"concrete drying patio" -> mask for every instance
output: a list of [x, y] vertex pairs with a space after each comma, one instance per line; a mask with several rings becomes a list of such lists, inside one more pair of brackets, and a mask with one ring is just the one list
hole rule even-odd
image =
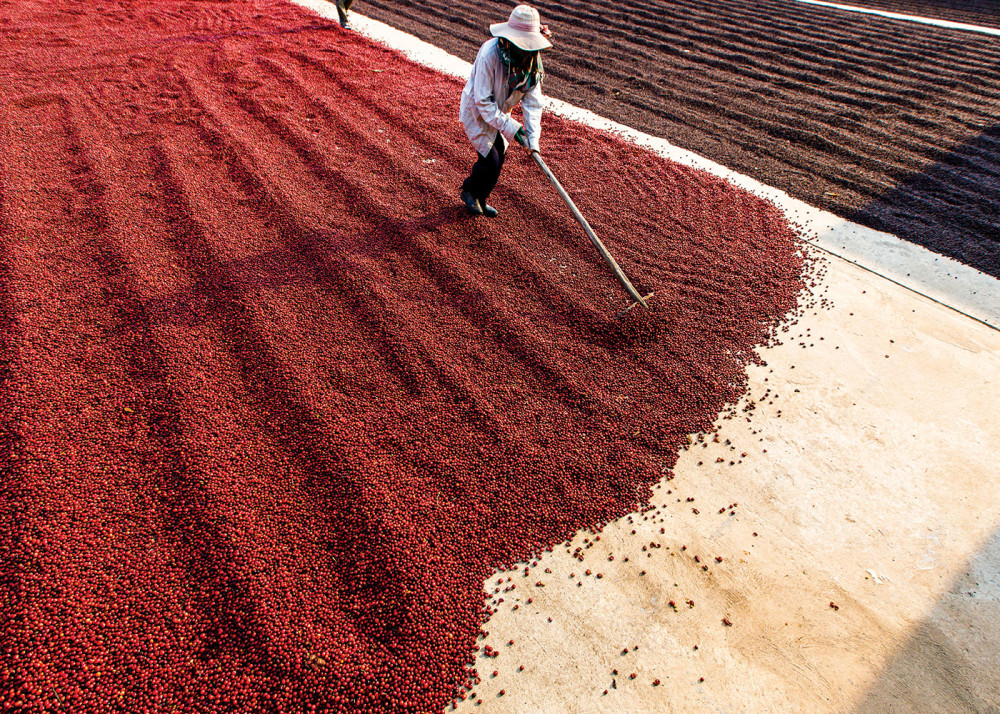
[[[662, 483], [652, 504], [660, 510], [611, 524], [581, 563], [561, 547], [541, 559], [528, 577], [510, 572], [517, 584], [488, 624], [486, 643], [501, 652], [495, 660], [479, 658], [480, 673], [500, 672], [477, 688], [484, 705], [466, 710], [570, 712], [767, 711], [995, 711], [1000, 701], [1000, 500], [996, 451], [1000, 441], [1000, 333], [834, 258], [820, 288], [836, 307], [806, 314], [780, 347], [766, 350], [767, 367], [751, 369], [750, 398], [759, 405], [750, 419], [720, 420], [719, 443], [696, 444], [682, 456], [672, 481]], [[581, 532], [568, 550], [573, 551], [594, 535]]]
[[[882, 234], [842, 221], [674, 147], [555, 101], [549, 109], [619, 133], [667, 156], [720, 174], [773, 200], [824, 249], [823, 270], [814, 294], [825, 306], [805, 309], [778, 346], [761, 352], [768, 365], [750, 369], [750, 390], [730, 420], [720, 417], [717, 443], [711, 435], [682, 454], [672, 481], [660, 483], [650, 510], [610, 524], [599, 536], [581, 531], [571, 544], [486, 582], [498, 611], [486, 625], [484, 641], [500, 654], [477, 660], [482, 682], [458, 710], [510, 712], [825, 711], [995, 711], [1000, 705], [1000, 473], [995, 457], [1000, 441], [1000, 331], [1000, 286], [992, 278]], [[423, 63], [460, 77], [469, 65], [405, 34], [356, 15], [355, 27]], [[332, 6], [320, 0], [298, 2], [332, 18]]]

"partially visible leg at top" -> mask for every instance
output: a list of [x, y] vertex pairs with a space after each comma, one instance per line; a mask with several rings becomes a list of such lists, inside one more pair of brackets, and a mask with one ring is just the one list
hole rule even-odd
[[336, 0], [336, 6], [340, 23], [345, 29], [352, 29], [348, 18], [348, 12], [354, 0]]

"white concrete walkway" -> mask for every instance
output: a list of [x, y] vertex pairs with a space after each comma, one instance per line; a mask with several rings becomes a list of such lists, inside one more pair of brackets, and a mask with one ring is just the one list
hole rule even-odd
[[822, 0], [793, 0], [796, 2], [835, 9], [849, 12], [879, 16], [891, 19], [911, 22], [945, 28], [991, 35], [1000, 36], [1000, 29], [972, 24], [955, 22], [939, 19], [881, 10], [844, 4], [826, 2]]

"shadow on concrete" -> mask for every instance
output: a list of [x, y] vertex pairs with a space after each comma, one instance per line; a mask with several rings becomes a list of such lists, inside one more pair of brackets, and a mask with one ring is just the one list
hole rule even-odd
[[845, 213], [847, 219], [890, 233], [935, 252], [955, 259], [994, 277], [1000, 278], [1000, 123], [989, 127], [969, 142], [938, 152], [932, 163], [920, 172], [904, 177], [890, 190], [862, 209]]
[[968, 562], [961, 575], [928, 616], [918, 626], [855, 709], [856, 714], [959, 712], [1000, 713], [1000, 528]]

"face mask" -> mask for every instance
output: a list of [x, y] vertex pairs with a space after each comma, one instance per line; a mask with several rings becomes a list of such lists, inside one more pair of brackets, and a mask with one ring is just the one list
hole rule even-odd
[[516, 66], [523, 67], [527, 66], [537, 52], [533, 51], [527, 51], [520, 48], [516, 45], [508, 41], [506, 43], [512, 63]]

